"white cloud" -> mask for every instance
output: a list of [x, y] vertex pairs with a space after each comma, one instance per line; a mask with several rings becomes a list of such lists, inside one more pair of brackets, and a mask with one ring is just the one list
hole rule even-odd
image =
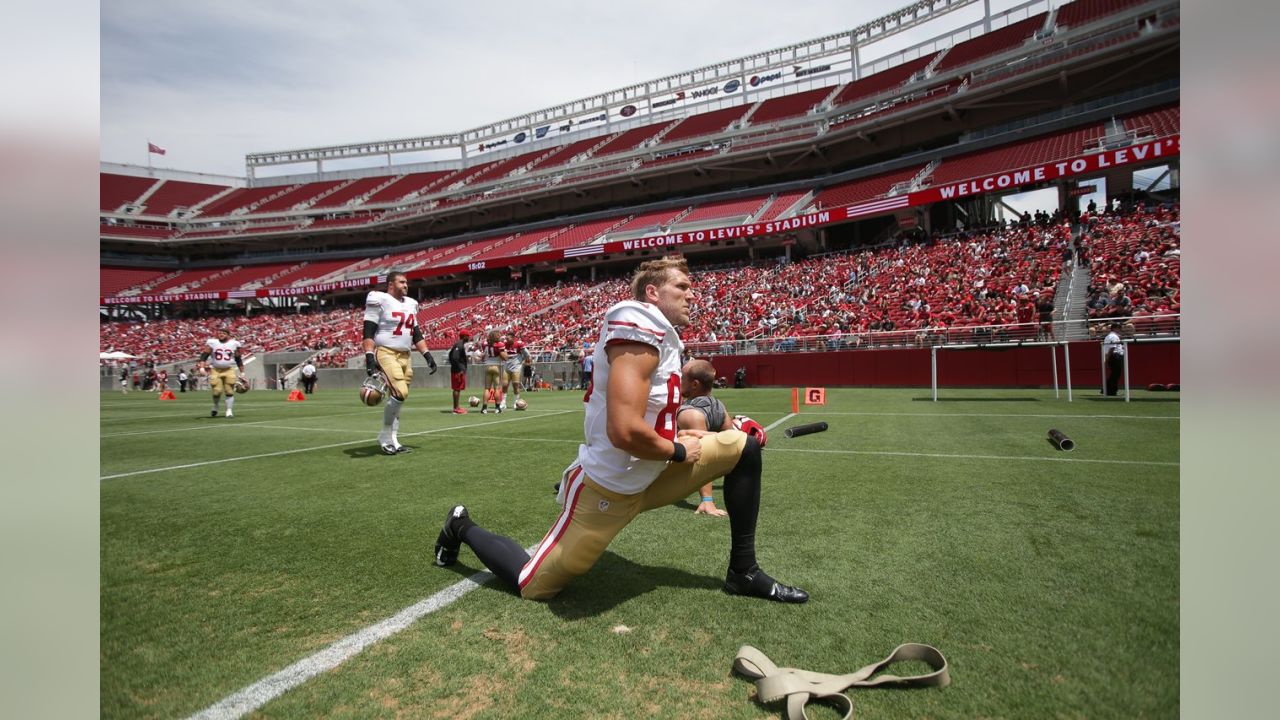
[[316, 3], [297, 0], [194, 2], [187, 0], [121, 0], [102, 4], [101, 160], [144, 164], [147, 138], [169, 149], [163, 165], [194, 171], [243, 175], [245, 153], [456, 132], [622, 86], [848, 29], [906, 4], [903, 0], [879, 0], [854, 4], [830, 0], [789, 3], [761, 0], [698, 2], [655, 0], [644, 4], [550, 0], [543, 2], [435, 3], [389, 0], [354, 3]]

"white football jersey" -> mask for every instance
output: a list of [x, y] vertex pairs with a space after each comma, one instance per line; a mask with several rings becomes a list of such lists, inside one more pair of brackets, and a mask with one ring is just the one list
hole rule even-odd
[[206, 343], [210, 351], [209, 363], [214, 369], [224, 369], [236, 367], [235, 355], [242, 345], [239, 341], [233, 338], [224, 343], [216, 338], [209, 338]]
[[[503, 361], [500, 356], [499, 352], [506, 349], [505, 343], [500, 342], [491, 345], [486, 343], [484, 350], [484, 365], [502, 365]], [[496, 345], [504, 345], [500, 350]]]
[[628, 300], [614, 305], [606, 312], [598, 341], [593, 352], [594, 366], [591, 389], [587, 393], [584, 426], [585, 442], [580, 445], [578, 461], [590, 478], [605, 488], [623, 494], [636, 494], [647, 488], [667, 466], [667, 461], [639, 459], [613, 446], [607, 436], [606, 394], [610, 375], [610, 367], [605, 350], [609, 342], [622, 341], [640, 342], [655, 347], [659, 353], [659, 364], [651, 377], [645, 421], [665, 438], [674, 440], [676, 432], [676, 413], [680, 404], [681, 354], [684, 346], [675, 329], [655, 305]]
[[405, 351], [411, 350], [413, 346], [412, 333], [417, 324], [418, 303], [414, 298], [407, 296], [399, 300], [385, 292], [375, 290], [368, 293], [365, 307], [364, 320], [378, 323], [378, 329], [373, 340], [376, 346]]

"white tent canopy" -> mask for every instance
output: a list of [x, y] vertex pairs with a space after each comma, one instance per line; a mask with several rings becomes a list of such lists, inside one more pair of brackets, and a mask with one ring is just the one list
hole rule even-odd
[[110, 352], [100, 352], [100, 360], [119, 360], [136, 358], [137, 356], [126, 353], [122, 351], [114, 351]]

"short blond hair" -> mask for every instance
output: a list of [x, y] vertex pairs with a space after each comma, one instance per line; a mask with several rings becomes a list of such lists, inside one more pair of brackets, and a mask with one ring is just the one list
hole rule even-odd
[[645, 301], [645, 288], [649, 285], [662, 285], [667, 281], [672, 271], [676, 271], [689, 275], [688, 261], [681, 254], [672, 254], [659, 259], [651, 260], [642, 263], [636, 271], [631, 282], [631, 288], [634, 299], [641, 302]]

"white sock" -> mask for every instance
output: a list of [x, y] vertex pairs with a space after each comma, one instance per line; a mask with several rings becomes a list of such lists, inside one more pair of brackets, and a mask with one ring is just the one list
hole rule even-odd
[[227, 412], [232, 412], [233, 410], [234, 397], [228, 396], [226, 399], [226, 406]]
[[398, 421], [399, 413], [402, 402], [394, 397], [388, 397], [387, 401], [384, 407], [383, 427], [379, 437], [381, 444], [396, 444], [395, 437], [396, 431], [398, 427]]

